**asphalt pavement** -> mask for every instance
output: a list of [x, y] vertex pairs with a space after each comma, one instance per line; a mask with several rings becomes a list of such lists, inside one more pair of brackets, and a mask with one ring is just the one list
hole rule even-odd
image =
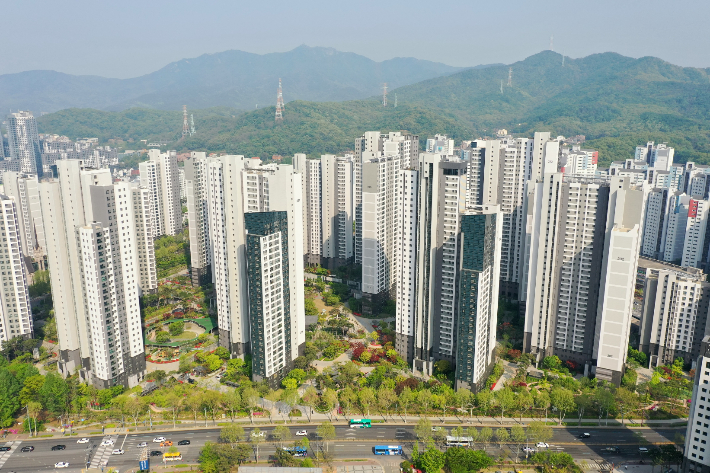
[[[61, 461], [69, 463], [69, 468], [55, 471], [80, 472], [88, 464], [92, 467], [113, 467], [123, 473], [137, 469], [141, 449], [137, 445], [142, 442], [148, 443], [148, 449], [164, 452], [168, 449], [153, 442], [154, 438], [162, 436], [172, 440], [176, 446], [179, 440], [190, 440], [190, 446], [178, 446], [183, 458], [179, 463], [197, 463], [200, 450], [207, 441], [217, 442], [221, 428], [209, 428], [196, 430], [159, 430], [91, 438], [88, 444], [77, 444], [78, 437], [68, 437], [48, 439], [36, 439], [8, 442], [13, 450], [0, 454], [0, 472], [26, 473], [55, 470], [54, 464]], [[685, 432], [684, 428], [570, 428], [553, 428], [553, 439], [549, 441], [551, 451], [564, 451], [579, 459], [587, 459], [591, 462], [606, 462], [616, 464], [635, 463], [645, 460], [638, 447], [653, 444], [672, 442], [676, 434]], [[382, 458], [373, 454], [373, 447], [379, 444], [404, 446], [405, 455], [410, 453], [416, 438], [413, 424], [401, 425], [374, 424], [370, 429], [352, 429], [346, 426], [336, 426], [336, 438], [324, 447], [332, 451], [337, 459]], [[258, 428], [266, 434], [259, 446], [259, 459], [265, 462], [278, 446], [271, 436], [272, 426]], [[312, 448], [317, 448], [316, 425], [289, 425], [294, 440], [297, 430], [307, 430]], [[501, 454], [500, 446], [493, 440], [486, 448], [490, 454]], [[516, 448], [512, 445], [504, 445], [502, 450], [514, 459]], [[114, 439], [114, 446], [100, 447], [103, 437]], [[620, 453], [608, 454], [604, 449], [611, 446], [619, 447]], [[51, 451], [53, 445], [67, 445], [65, 450]], [[125, 450], [124, 455], [111, 455], [114, 448]], [[162, 456], [151, 457], [151, 465], [161, 462]], [[592, 437], [585, 439], [578, 439], [579, 434], [589, 432]], [[33, 452], [22, 452], [21, 447], [34, 446]], [[245, 425], [245, 431], [249, 436], [252, 428]], [[475, 448], [483, 448], [478, 443]]]

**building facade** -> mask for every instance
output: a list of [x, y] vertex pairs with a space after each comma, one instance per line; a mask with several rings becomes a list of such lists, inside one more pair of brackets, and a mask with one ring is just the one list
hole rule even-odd
[[21, 218], [14, 199], [0, 193], [0, 270], [2, 281], [0, 288], [0, 348], [4, 348], [4, 343], [16, 337], [31, 338], [33, 333], [33, 321], [29, 296], [27, 275], [23, 268], [25, 264], [21, 241]]
[[10, 113], [7, 118], [7, 125], [9, 149], [9, 159], [19, 161], [19, 172], [26, 174], [32, 174], [42, 177], [43, 173], [42, 158], [36, 120], [32, 113], [28, 111], [19, 111], [14, 113]]

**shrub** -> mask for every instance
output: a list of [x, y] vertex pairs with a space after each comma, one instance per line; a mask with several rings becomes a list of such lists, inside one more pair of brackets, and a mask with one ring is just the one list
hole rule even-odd
[[169, 329], [170, 335], [174, 336], [178, 336], [184, 333], [184, 327], [185, 325], [183, 321], [176, 321], [169, 324]]
[[166, 331], [164, 331], [160, 330], [162, 331], [157, 331], [156, 334], [155, 339], [157, 343], [167, 343], [171, 341], [170, 334]]

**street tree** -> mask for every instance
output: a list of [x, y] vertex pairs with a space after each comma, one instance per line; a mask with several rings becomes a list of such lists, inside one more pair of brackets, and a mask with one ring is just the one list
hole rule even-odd
[[515, 405], [516, 399], [515, 395], [510, 388], [506, 387], [496, 393], [495, 398], [501, 411], [501, 423], [503, 422], [504, 412], [509, 409], [513, 408]]
[[319, 397], [317, 391], [314, 386], [310, 386], [306, 388], [306, 389], [302, 397], [302, 404], [309, 408], [306, 412], [308, 417], [308, 421], [311, 422], [311, 411], [315, 408], [319, 401]]
[[280, 448], [283, 448], [283, 443], [290, 441], [292, 436], [289, 428], [284, 425], [277, 425], [272, 432], [274, 439], [278, 441]]
[[403, 409], [404, 413], [404, 422], [407, 423], [407, 409], [411, 404], [415, 402], [416, 398], [416, 393], [412, 391], [409, 387], [404, 387], [401, 393], [398, 398], [398, 405]]
[[506, 442], [510, 439], [510, 435], [507, 429], [503, 427], [500, 427], [495, 431], [495, 435], [497, 440], [499, 444], [499, 448], [502, 448], [502, 444]]
[[485, 451], [493, 436], [493, 430], [489, 427], [482, 427], [479, 433], [479, 441], [483, 444], [484, 448], [484, 452]]
[[245, 435], [244, 430], [242, 426], [238, 424], [231, 424], [226, 426], [221, 429], [219, 437], [220, 441], [225, 443], [229, 443], [233, 449], [234, 449], [237, 444], [243, 440]]
[[423, 442], [428, 442], [432, 437], [432, 425], [430, 420], [425, 417], [421, 417], [418, 422], [414, 430], [414, 432], [418, 439]]
[[252, 430], [252, 431], [249, 439], [255, 449], [255, 453], [256, 457], [255, 458], [258, 463], [259, 460], [259, 444], [263, 441], [263, 437], [261, 434], [261, 430], [257, 427]]
[[527, 436], [525, 431], [522, 426], [518, 425], [513, 425], [510, 430], [510, 438], [514, 443], [516, 447], [516, 462], [517, 464], [519, 454], [523, 446], [527, 440]]
[[329, 451], [328, 442], [336, 438], [336, 433], [335, 428], [332, 423], [326, 421], [319, 426], [316, 430], [317, 434], [322, 440], [322, 441], [326, 443], [326, 449]]
[[559, 416], [559, 424], [560, 426], [563, 418], [566, 412], [575, 408], [574, 394], [569, 390], [564, 388], [554, 388], [550, 394], [551, 405], [557, 409]]

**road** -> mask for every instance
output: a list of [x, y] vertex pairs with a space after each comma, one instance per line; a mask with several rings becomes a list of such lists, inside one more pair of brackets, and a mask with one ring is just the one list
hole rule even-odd
[[[0, 472], [26, 473], [44, 471], [54, 471], [54, 464], [60, 461], [69, 462], [70, 468], [56, 471], [79, 472], [89, 460], [91, 467], [100, 467], [104, 462], [122, 473], [137, 468], [140, 449], [136, 446], [141, 442], [147, 442], [149, 450], [166, 451], [151, 440], [162, 435], [176, 443], [181, 440], [190, 440], [191, 445], [178, 447], [183, 457], [179, 463], [196, 463], [201, 449], [207, 441], [216, 442], [221, 428], [196, 430], [159, 430], [110, 436], [116, 442], [113, 447], [100, 447], [102, 437], [90, 437], [89, 444], [77, 444], [77, 437], [27, 440], [10, 444], [12, 451], [0, 454]], [[642, 444], [672, 442], [676, 434], [685, 432], [684, 428], [639, 429], [623, 428], [596, 429], [585, 427], [577, 428], [554, 429], [553, 439], [549, 442], [551, 451], [564, 451], [579, 459], [587, 459], [591, 461], [605, 461], [616, 464], [642, 461], [638, 448]], [[328, 447], [338, 459], [369, 458], [384, 458], [373, 454], [373, 446], [379, 444], [396, 444], [405, 446], [405, 454], [411, 453], [411, 449], [416, 438], [413, 431], [414, 425], [389, 425], [375, 424], [371, 429], [351, 429], [346, 426], [336, 426], [336, 440], [331, 441]], [[277, 445], [271, 438], [272, 427], [261, 427], [261, 431], [265, 432], [265, 440], [259, 445], [259, 458], [265, 460], [274, 453]], [[289, 426], [294, 439], [297, 430], [307, 430], [313, 447], [316, 427], [312, 425]], [[609, 455], [603, 452], [604, 447], [617, 446], [621, 449], [620, 454]], [[500, 453], [497, 443], [491, 442], [487, 449], [490, 453]], [[59, 444], [66, 445], [66, 450], [52, 452], [51, 447]], [[111, 455], [112, 448], [125, 449], [125, 455]], [[576, 437], [583, 432], [589, 432], [592, 438], [581, 440]], [[32, 446], [36, 449], [31, 452], [20, 452], [23, 446]], [[151, 457], [153, 465], [161, 461], [162, 456]], [[510, 452], [512, 445], [503, 449], [514, 457]], [[249, 436], [252, 428], [246, 427], [245, 431]]]

